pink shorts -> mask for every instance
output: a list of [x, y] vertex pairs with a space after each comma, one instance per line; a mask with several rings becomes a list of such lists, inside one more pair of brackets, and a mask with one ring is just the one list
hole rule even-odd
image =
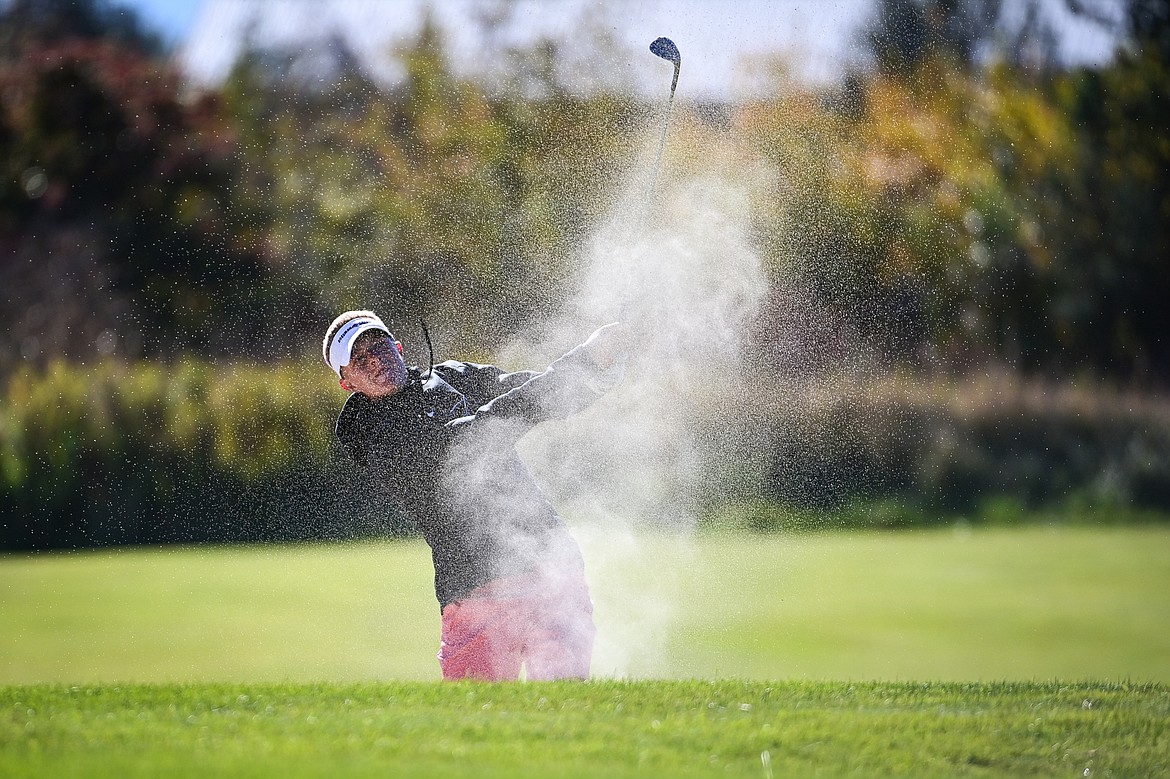
[[449, 604], [442, 610], [442, 636], [438, 656], [444, 679], [475, 679], [497, 681], [518, 679], [523, 664], [529, 681], [588, 677], [595, 631], [592, 619], [592, 606], [582, 572], [575, 570], [568, 572], [542, 570], [497, 579], [478, 588], [461, 601]]

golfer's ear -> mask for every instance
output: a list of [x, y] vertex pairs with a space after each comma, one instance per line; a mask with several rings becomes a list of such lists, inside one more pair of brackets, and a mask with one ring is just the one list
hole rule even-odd
[[354, 391], [353, 389], [347, 382], [344, 378], [339, 379], [339, 384], [341, 388], [347, 391]]

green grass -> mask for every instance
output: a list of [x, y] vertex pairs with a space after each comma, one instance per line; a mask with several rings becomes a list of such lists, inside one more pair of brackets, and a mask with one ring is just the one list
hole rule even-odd
[[438, 609], [430, 583], [431, 571], [425, 545], [381, 543], [362, 546], [226, 547], [147, 549], [0, 557], [0, 609], [7, 627], [0, 636], [0, 683], [113, 681], [273, 681], [326, 679], [433, 678], [436, 672]]
[[[593, 672], [621, 678], [709, 678], [918, 681], [1074, 680], [1170, 682], [1170, 528], [1032, 529], [771, 536], [702, 537], [695, 541], [638, 538], [580, 528], [600, 627]], [[418, 541], [353, 545], [240, 548], [194, 548], [0, 556], [0, 684], [124, 682], [429, 680], [437, 678], [438, 609], [431, 588], [429, 554]]]
[[0, 688], [0, 772], [1, 776], [184, 777], [592, 777], [786, 777], [791, 776], [1170, 777], [1170, 696], [1163, 686], [1072, 684], [928, 684], [900, 683], [606, 681], [589, 683], [444, 684], [415, 682], [312, 685], [37, 686]]
[[737, 539], [701, 547], [702, 586], [689, 588], [676, 669], [683, 675], [708, 678], [732, 675], [760, 679], [784, 678], [985, 681], [1071, 679], [1170, 681], [1170, 528], [1098, 530], [1036, 527], [1028, 529], [967, 530], [827, 535], [789, 539]]
[[597, 607], [599, 638], [594, 670], [602, 676], [658, 679], [528, 684], [434, 684], [438, 620], [426, 547], [416, 542], [245, 548], [146, 549], [0, 556], [0, 752], [0, 777], [373, 777], [793, 776], [1170, 777], [1170, 528], [1042, 528], [784, 536], [710, 536], [692, 540], [638, 537], [579, 527]]

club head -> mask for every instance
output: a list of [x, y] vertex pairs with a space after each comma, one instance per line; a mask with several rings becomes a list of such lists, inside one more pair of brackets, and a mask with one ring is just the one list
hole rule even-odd
[[664, 37], [659, 37], [651, 43], [649, 48], [652, 53], [661, 58], [668, 60], [677, 66], [680, 64], [681, 58], [680, 52], [674, 42], [668, 38]]

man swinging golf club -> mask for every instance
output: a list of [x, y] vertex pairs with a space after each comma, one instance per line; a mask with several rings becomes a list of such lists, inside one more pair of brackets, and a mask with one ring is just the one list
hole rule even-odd
[[523, 664], [529, 679], [587, 678], [595, 632], [580, 550], [559, 516], [538, 488], [512, 445], [535, 424], [579, 412], [622, 379], [624, 353], [617, 323], [601, 328], [542, 372], [526, 371], [507, 373], [497, 367], [449, 360], [423, 372], [406, 364], [400, 344], [377, 315], [365, 310], [345, 312], [329, 326], [323, 344], [324, 359], [350, 395], [337, 420], [336, 433], [346, 453], [407, 510], [431, 548], [441, 619], [440, 663], [444, 679], [518, 679]]

